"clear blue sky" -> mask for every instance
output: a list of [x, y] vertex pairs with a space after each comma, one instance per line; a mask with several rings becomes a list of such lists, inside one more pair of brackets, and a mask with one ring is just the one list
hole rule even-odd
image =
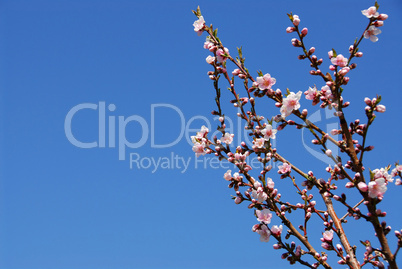
[[[287, 268], [288, 264], [279, 258], [282, 252], [273, 250], [273, 242], [261, 243], [257, 234], [251, 233], [251, 227], [258, 222], [245, 204], [236, 206], [230, 198], [233, 193], [222, 178], [225, 168], [211, 168], [211, 163], [200, 157], [197, 164], [186, 137], [186, 130], [199, 128], [205, 122], [199, 117], [204, 116], [214, 125], [210, 111], [215, 108], [212, 84], [206, 74], [210, 67], [204, 62], [209, 53], [202, 48], [206, 36], [198, 37], [193, 30], [194, 15], [190, 11], [200, 5], [207, 23], [219, 28], [219, 37], [234, 55], [237, 46], [243, 46], [247, 66], [253, 75], [260, 69], [278, 79], [275, 87], [303, 92], [316, 83], [320, 88], [322, 82], [308, 74], [308, 63], [297, 60], [299, 50], [291, 46], [290, 39], [295, 36], [284, 31], [291, 24], [285, 13], [292, 12], [301, 16], [301, 25], [309, 28], [307, 46], [315, 46], [317, 55], [324, 58], [324, 67], [328, 66], [327, 52], [332, 48], [345, 55], [354, 39], [360, 35], [368, 20], [360, 13], [375, 1], [198, 1], [99, 1], [1, 0], [0, 5], [0, 93], [0, 153], [0, 268], [8, 269], [115, 268]], [[400, 103], [402, 2], [395, 1], [379, 1], [380, 11], [389, 15], [376, 44], [364, 39], [361, 47], [364, 57], [356, 60], [357, 68], [350, 73], [350, 82], [345, 91], [345, 99], [351, 101], [347, 119], [364, 118], [364, 98], [381, 94], [388, 112], [379, 115], [367, 140], [376, 147], [367, 157], [366, 168], [380, 168], [400, 159], [401, 146]], [[287, 158], [307, 171], [327, 166], [304, 151], [301, 134], [286, 129], [278, 134], [277, 145]], [[392, 183], [380, 207], [385, 209], [400, 202], [401, 187], [396, 188]], [[402, 215], [400, 209], [386, 219], [393, 229], [402, 229]], [[260, 102], [260, 113], [268, 117], [279, 113], [273, 104]], [[351, 224], [346, 229], [353, 234], [367, 225], [362, 221], [355, 225]], [[72, 116], [70, 141], [66, 135], [65, 124], [67, 115]], [[278, 186], [287, 187], [273, 171], [272, 175]], [[227, 114], [235, 120], [235, 111], [229, 105]], [[303, 97], [302, 107], [315, 111]], [[134, 148], [124, 147], [124, 137], [131, 143]], [[77, 147], [71, 141], [85, 143], [86, 148]], [[322, 231], [322, 224], [310, 228]], [[187, 170], [182, 161], [189, 161]], [[160, 163], [157, 170], [152, 162]], [[318, 233], [315, 244], [319, 247]], [[225, 91], [223, 98], [230, 98]]]

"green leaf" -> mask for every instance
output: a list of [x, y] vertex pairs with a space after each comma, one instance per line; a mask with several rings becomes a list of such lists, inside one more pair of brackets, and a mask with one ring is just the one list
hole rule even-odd
[[382, 99], [381, 95], [377, 95], [377, 97], [376, 106], [379, 102], [380, 104], [381, 99]]
[[337, 57], [337, 53], [336, 53], [335, 49], [334, 50], [332, 47], [333, 57]]
[[195, 15], [198, 17], [201, 16], [201, 11], [199, 6], [198, 6], [196, 11], [192, 10], [192, 11], [194, 14]]
[[237, 48], [240, 59], [241, 58], [243, 57], [242, 54], [242, 46], [239, 48]]
[[375, 5], [375, 6], [378, 11], [379, 7], [379, 5], [376, 0]]
[[293, 22], [293, 14], [291, 13], [287, 13], [288, 16], [291, 21]]
[[290, 93], [290, 91], [287, 87], [286, 91], [286, 95], [287, 97]]
[[257, 70], [258, 76], [263, 77], [263, 74], [261, 70], [259, 70], [258, 72]]

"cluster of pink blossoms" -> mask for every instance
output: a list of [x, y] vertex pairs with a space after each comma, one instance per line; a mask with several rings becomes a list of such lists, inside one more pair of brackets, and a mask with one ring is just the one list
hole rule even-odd
[[207, 56], [206, 61], [209, 64], [214, 64], [215, 60], [216, 60], [220, 63], [224, 63], [227, 59], [229, 55], [229, 50], [226, 48], [219, 48], [214, 44], [208, 36], [204, 44], [204, 48], [209, 50], [211, 52], [215, 53], [216, 56]]
[[317, 104], [321, 101], [323, 102], [321, 106], [322, 108], [330, 104], [329, 108], [333, 108], [331, 107], [337, 105], [332, 103], [334, 97], [332, 94], [331, 90], [328, 85], [326, 85], [322, 87], [320, 91], [318, 91], [316, 87], [311, 87], [306, 91], [303, 93], [306, 95], [305, 98], [312, 101], [312, 105], [316, 105]]
[[194, 145], [193, 145], [192, 149], [195, 153], [198, 158], [200, 155], [204, 155], [208, 152], [206, 148], [210, 143], [208, 139], [207, 140], [207, 135], [209, 131], [207, 127], [203, 126], [202, 125], [200, 132], [197, 132], [196, 136], [191, 136], [191, 139]]
[[257, 217], [257, 219], [260, 223], [253, 226], [252, 229], [253, 232], [257, 232], [260, 236], [260, 241], [263, 242], [268, 242], [270, 238], [271, 234], [277, 237], [281, 235], [283, 229], [283, 225], [276, 226], [278, 225], [274, 225], [270, 228], [266, 225], [270, 224], [272, 218], [272, 214], [270, 210], [265, 208], [266, 209], [260, 210], [256, 210], [255, 213]]
[[323, 233], [323, 237], [320, 239], [323, 243], [321, 245], [324, 249], [328, 250], [332, 250], [333, 248], [332, 242], [333, 238], [333, 230], [328, 230]]
[[365, 10], [362, 10], [362, 14], [368, 18], [372, 20], [375, 20], [374, 25], [372, 25], [366, 30], [364, 34], [364, 38], [369, 39], [373, 42], [379, 41], [377, 35], [381, 33], [381, 30], [376, 27], [384, 26], [383, 25], [383, 21], [387, 19], [389, 15], [385, 14], [379, 14], [377, 11], [377, 7], [373, 6]]
[[[315, 213], [324, 221], [325, 230], [323, 234], [321, 247], [327, 250], [334, 251], [341, 259], [338, 264], [347, 264], [352, 268], [360, 268], [360, 264], [352, 262], [353, 250], [341, 237], [343, 235], [342, 224], [347, 216], [352, 216], [356, 219], [363, 218], [369, 221], [371, 217], [384, 217], [385, 213], [378, 209], [371, 210], [365, 215], [357, 206], [352, 207], [346, 202], [346, 194], [336, 195], [332, 192], [338, 189], [334, 181], [347, 178], [346, 188], [357, 188], [364, 193], [362, 203], [376, 206], [383, 198], [388, 184], [393, 182], [397, 185], [402, 185], [401, 177], [402, 167], [398, 163], [389, 175], [390, 167], [372, 170], [369, 181], [363, 178], [362, 152], [372, 150], [373, 146], [360, 145], [353, 135], [358, 134], [364, 138], [375, 112], [385, 112], [385, 106], [379, 104], [380, 100], [366, 98], [366, 114], [370, 123], [360, 125], [360, 120], [356, 120], [349, 125], [343, 117], [342, 109], [347, 107], [350, 103], [343, 101], [341, 85], [347, 85], [349, 79], [346, 75], [357, 66], [349, 61], [354, 57], [362, 57], [363, 53], [358, 51], [358, 45], [364, 36], [374, 42], [379, 39], [375, 36], [382, 32], [378, 28], [388, 16], [377, 12], [377, 7], [371, 7], [361, 13], [371, 20], [361, 38], [349, 47], [350, 57], [345, 57], [331, 49], [328, 53], [331, 64], [328, 68], [335, 73], [324, 75], [319, 68], [323, 61], [314, 54], [315, 48], [306, 49], [303, 39], [308, 33], [308, 28], [299, 29], [300, 20], [299, 16], [290, 14], [293, 26], [286, 29], [287, 33], [296, 32], [300, 39], [292, 38], [293, 46], [303, 48], [303, 55], [298, 55], [300, 60], [309, 59], [312, 69], [309, 74], [323, 77], [325, 84], [319, 91], [314, 85], [304, 92], [306, 99], [311, 100], [314, 106], [321, 102], [320, 107], [336, 108], [335, 116], [340, 117], [341, 128], [332, 130], [331, 135], [342, 135], [342, 140], [336, 141], [327, 133], [307, 120], [307, 110], [299, 111], [302, 92], [291, 92], [287, 89], [287, 94], [282, 94], [281, 89], [273, 90], [276, 80], [268, 73], [264, 74], [259, 72], [255, 82], [245, 67], [240, 48], [238, 58], [230, 57], [228, 49], [223, 46], [213, 29], [206, 26], [199, 10], [195, 13], [198, 18], [194, 23], [194, 30], [199, 34], [205, 31], [209, 34], [203, 46], [215, 55], [206, 57], [206, 62], [215, 68], [207, 73], [214, 82], [221, 77], [226, 79], [230, 86], [229, 91], [235, 96], [230, 102], [241, 111], [237, 115], [248, 122], [246, 128], [254, 138], [252, 149], [244, 141], [233, 153], [229, 146], [233, 141], [234, 135], [225, 131], [224, 116], [221, 111], [220, 102], [220, 89], [214, 84], [217, 94], [216, 101], [219, 111], [213, 111], [212, 115], [219, 115], [221, 138], [214, 137], [212, 142], [206, 137], [208, 130], [204, 125], [193, 139], [193, 150], [197, 156], [213, 153], [221, 159], [226, 159], [235, 165], [238, 172], [232, 174], [232, 170], [227, 170], [223, 177], [236, 192], [234, 202], [238, 204], [249, 200], [249, 208], [255, 208], [255, 215], [259, 224], [252, 226], [252, 231], [258, 233], [262, 242], [268, 242], [272, 234], [279, 243], [274, 245], [275, 249], [287, 249], [282, 256], [293, 264], [297, 261], [301, 262], [300, 257], [308, 253], [312, 254], [317, 261], [310, 268], [317, 268], [320, 264], [326, 266], [327, 256], [325, 252], [318, 253], [308, 247], [310, 252], [304, 251], [293, 242], [289, 245], [283, 243], [281, 236], [283, 225], [269, 227], [274, 213], [283, 221], [289, 229], [285, 239], [293, 235], [303, 242], [307, 242], [306, 224]], [[328, 181], [315, 178], [312, 171], [305, 173], [282, 157], [272, 145], [270, 140], [276, 138], [277, 131], [283, 129], [287, 125], [295, 125], [298, 129], [309, 128], [314, 135], [313, 144], [323, 145], [323, 152], [335, 161], [334, 169], [330, 166], [326, 169], [331, 175]], [[277, 171], [281, 179], [290, 178], [300, 194], [303, 203], [292, 204], [281, 200], [281, 195], [275, 187], [275, 182], [266, 175], [272, 169], [272, 165], [268, 164], [271, 160], [282, 162]], [[327, 205], [327, 211], [316, 211], [312, 193], [307, 192], [316, 186], [326, 203], [332, 199], [341, 203], [348, 207], [348, 213], [341, 219], [331, 213], [333, 209], [332, 205]], [[275, 106], [280, 108], [280, 114], [263, 124], [264, 117], [257, 115], [254, 109], [254, 98], [266, 96], [276, 102]], [[287, 224], [286, 214], [299, 209], [304, 209], [304, 226], [300, 224], [299, 229], [304, 230], [304, 237]], [[251, 167], [245, 158], [254, 153], [258, 156], [258, 161], [264, 165], [257, 180], [249, 174]], [[351, 157], [344, 164], [341, 158], [327, 148], [326, 141], [331, 141]], [[240, 97], [234, 86], [236, 76], [244, 82], [249, 97]], [[296, 178], [292, 173], [292, 166], [294, 171], [308, 180], [299, 184], [306, 189], [299, 188]], [[236, 65], [231, 78], [226, 70], [227, 59]], [[285, 119], [292, 114], [305, 122], [303, 123]], [[343, 246], [333, 243], [334, 234], [340, 239]], [[281, 122], [277, 129], [272, 128], [272, 121]], [[248, 111], [243, 108], [248, 102], [253, 108]], [[346, 169], [356, 172], [351, 178]], [[243, 193], [239, 191], [240, 187], [249, 188]], [[355, 158], [360, 153], [360, 164]], [[252, 88], [246, 84], [253, 80]], [[385, 236], [389, 231], [387, 226], [384, 230]], [[364, 261], [374, 265], [373, 261]], [[209, 147], [215, 145], [215, 150]], [[343, 247], [346, 253], [343, 257]], [[254, 97], [249, 94], [254, 92]], [[384, 221], [381, 225], [385, 227]]]
[[[393, 177], [397, 175], [398, 168], [401, 172], [402, 171], [402, 167], [398, 167], [400, 166], [398, 164], [397, 167], [392, 170], [391, 174], [388, 174], [388, 169], [386, 168], [376, 169], [372, 171], [371, 172], [371, 181], [367, 184], [363, 182], [358, 182], [358, 187], [361, 191], [366, 192], [368, 191], [368, 196], [371, 198], [375, 198], [382, 199], [384, 194], [387, 190], [387, 187], [388, 183], [392, 183], [395, 179]], [[399, 185], [401, 185], [401, 181], [399, 177], [394, 184]]]

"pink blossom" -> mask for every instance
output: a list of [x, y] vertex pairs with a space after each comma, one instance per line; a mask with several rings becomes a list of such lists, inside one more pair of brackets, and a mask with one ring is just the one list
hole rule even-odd
[[277, 225], [273, 225], [271, 228], [271, 233], [276, 236], [280, 236], [282, 232], [283, 228], [282, 224], [281, 226], [280, 224], [279, 227]]
[[264, 209], [262, 210], [256, 210], [257, 220], [264, 223], [265, 224], [269, 224], [271, 222], [272, 214], [269, 209]]
[[275, 185], [274, 181], [272, 180], [273, 179], [268, 177], [266, 180], [266, 184], [269, 189], [273, 189]]
[[391, 182], [394, 180], [392, 176], [388, 174], [388, 170], [387, 170], [383, 168], [379, 169], [376, 169], [371, 172], [374, 174], [374, 179], [384, 178], [382, 179], [384, 179], [386, 183]]
[[329, 242], [332, 241], [333, 237], [333, 230], [327, 230], [329, 231], [325, 231], [323, 234], [323, 236], [324, 240]]
[[380, 34], [381, 32], [381, 30], [377, 28], [373, 25], [369, 27], [368, 30], [366, 30], [364, 34], [364, 38], [369, 39], [373, 42], [374, 42], [378, 41], [378, 37], [376, 35]]
[[256, 148], [260, 148], [260, 149], [264, 147], [265, 139], [263, 138], [257, 138], [257, 139], [253, 141], [254, 145]]
[[206, 40], [204, 43], [204, 48], [210, 50], [214, 45], [208, 38], [208, 36]]
[[373, 18], [371, 17], [377, 18], [379, 15], [378, 11], [377, 13], [377, 8], [375, 6], [371, 6], [371, 7], [365, 10], [363, 10], [361, 11], [363, 15], [364, 15], [368, 18]]
[[235, 153], [235, 159], [239, 161], [244, 161], [248, 155], [246, 154], [248, 153], [243, 154], [239, 153]]
[[290, 94], [284, 99], [280, 110], [281, 114], [282, 117], [285, 118], [291, 114], [293, 110], [296, 110], [300, 108], [300, 104], [299, 101], [302, 93], [300, 90], [298, 93], [290, 92]]
[[262, 187], [262, 185], [259, 181], [255, 181], [253, 185], [255, 189], [257, 189], [261, 187]]
[[382, 198], [387, 189], [385, 179], [383, 178], [379, 178], [375, 180], [370, 182], [369, 181], [368, 187], [369, 191], [368, 194], [370, 198]]
[[227, 56], [229, 55], [229, 50], [226, 48], [222, 49], [218, 49], [216, 53], [216, 56], [219, 62], [223, 63], [224, 62], [227, 60]]
[[276, 83], [276, 79], [271, 77], [272, 76], [268, 73], [261, 77], [260, 75], [257, 79], [256, 78], [258, 85], [259, 89], [262, 90], [267, 89], [271, 89], [272, 86]]
[[329, 59], [333, 58], [333, 51], [331, 50], [329, 51], [328, 52]]
[[197, 133], [197, 137], [205, 137], [205, 133], [206, 135], [209, 131], [209, 129], [205, 126], [203, 125], [201, 128], [200, 132]]
[[349, 59], [345, 58], [342, 54], [338, 54], [340, 55], [336, 55], [338, 56], [336, 57], [331, 58], [331, 63], [334, 65], [336, 65], [340, 67], [344, 67], [347, 66], [348, 60]]
[[328, 85], [326, 85], [322, 87], [321, 90], [322, 95], [326, 98], [329, 99], [332, 97], [332, 93], [331, 90]]
[[203, 17], [204, 16], [200, 16], [198, 20], [196, 20], [193, 24], [195, 33], [196, 31], [198, 35], [201, 35], [205, 26], [205, 21]]
[[242, 179], [242, 175], [241, 177], [240, 174], [236, 172], [233, 174], [233, 178], [235, 181], [239, 181]]
[[332, 151], [329, 149], [328, 148], [325, 152], [326, 155], [330, 157], [331, 155], [332, 157]]
[[268, 197], [266, 193], [264, 191], [262, 187], [258, 187], [257, 190], [253, 190], [252, 193], [252, 197], [258, 201], [260, 203], [264, 202]]
[[226, 132], [224, 136], [221, 139], [222, 142], [228, 145], [232, 143], [234, 135], [235, 134], [230, 134]]
[[223, 176], [226, 181], [231, 181], [232, 177], [231, 174], [231, 170], [227, 170], [227, 172], [223, 175], [225, 176]]
[[206, 58], [206, 62], [209, 64], [213, 64], [215, 60], [215, 57], [214, 57], [210, 55]]
[[306, 99], [309, 100], [314, 100], [317, 96], [317, 88], [315, 87], [312, 88], [310, 86], [309, 89], [303, 93], [306, 95]]
[[197, 132], [196, 136], [191, 136], [192, 141], [195, 145], [196, 142], [202, 142], [206, 141], [206, 135], [207, 135], [209, 131], [207, 127], [203, 125], [201, 128], [202, 129], [198, 132]]
[[198, 158], [200, 155], [204, 155], [206, 154], [205, 145], [202, 141], [202, 143], [196, 142], [192, 148], [192, 149], [195, 153]]
[[261, 132], [262, 135], [264, 135], [264, 138], [267, 142], [270, 139], [275, 139], [276, 137], [277, 130], [273, 128], [269, 123]]
[[268, 242], [270, 238], [271, 233], [268, 228], [267, 226], [263, 225], [262, 224], [261, 229], [255, 231], [260, 235], [260, 241], [263, 242]]
[[396, 167], [391, 171], [391, 175], [392, 177], [396, 177], [398, 174], [398, 172], [402, 172], [402, 165], [396, 165]]
[[402, 185], [402, 180], [399, 178], [398, 177], [395, 181], [395, 185]]
[[280, 174], [284, 174], [292, 172], [291, 171], [291, 165], [290, 165], [287, 163], [282, 163], [284, 164], [278, 167], [279, 169], [278, 173]]

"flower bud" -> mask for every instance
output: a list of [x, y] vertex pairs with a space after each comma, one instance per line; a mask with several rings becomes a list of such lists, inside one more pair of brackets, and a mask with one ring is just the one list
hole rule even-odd
[[382, 21], [376, 21], [372, 24], [376, 27], [380, 27], [384, 25], [384, 22]]
[[356, 185], [352, 183], [354, 182], [349, 182], [345, 184], [345, 187], [349, 189], [354, 187]]
[[281, 248], [282, 247], [278, 244], [274, 244], [273, 246], [274, 250], [275, 248], [276, 250]]
[[320, 144], [320, 142], [318, 140], [314, 139], [312, 141], [313, 144]]
[[291, 33], [295, 31], [295, 27], [287, 27], [286, 30], [287, 33]]
[[333, 249], [332, 248], [331, 245], [326, 242], [323, 242], [321, 245], [324, 249], [329, 250]]
[[368, 187], [366, 183], [362, 182], [359, 182], [358, 185], [358, 189], [363, 192], [367, 192], [368, 191]]
[[382, 21], [387, 19], [388, 17], [388, 15], [386, 14], [380, 14], [377, 18], [378, 20], [382, 20]]
[[302, 36], [306, 36], [308, 32], [308, 29], [307, 28], [303, 28], [301, 32]]
[[377, 105], [375, 109], [376, 111], [382, 113], [386, 111], [386, 107], [383, 105]]
[[338, 264], [343, 265], [347, 263], [345, 261], [341, 259], [341, 260], [338, 261]]
[[206, 58], [206, 62], [209, 64], [213, 64], [215, 60], [215, 57], [214, 57], [210, 55]]
[[294, 26], [298, 26], [300, 22], [299, 16], [297, 15], [293, 15], [293, 22]]

